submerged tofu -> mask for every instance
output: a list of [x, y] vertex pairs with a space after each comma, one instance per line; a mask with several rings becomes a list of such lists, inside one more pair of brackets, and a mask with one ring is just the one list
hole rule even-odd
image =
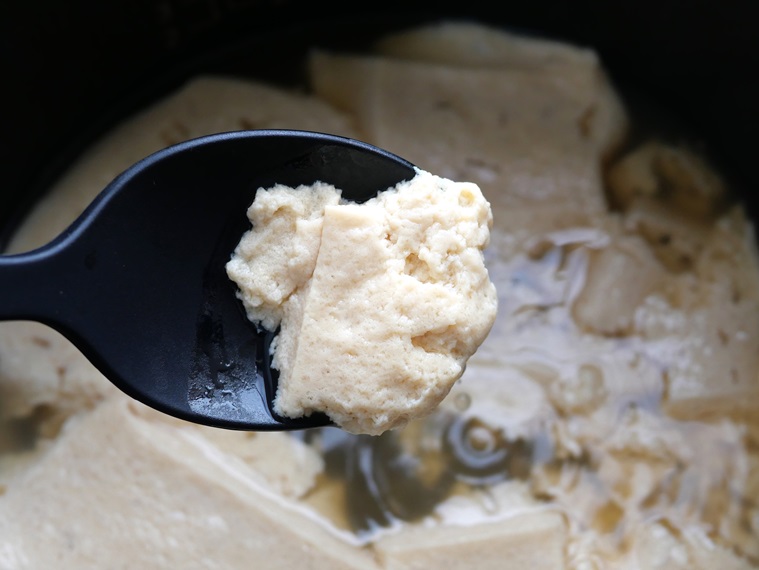
[[641, 307], [636, 319], [643, 336], [652, 341], [651, 351], [667, 362], [667, 397], [663, 407], [673, 416], [686, 419], [705, 419], [729, 415], [754, 414], [759, 401], [759, 306], [753, 301], [732, 302], [728, 299], [717, 296], [708, 306], [687, 312], [671, 308], [656, 298], [652, 298]]
[[656, 141], [648, 141], [629, 152], [611, 168], [608, 174], [608, 181], [613, 199], [616, 206], [626, 209], [637, 199], [644, 197], [658, 198], [661, 202], [670, 205], [669, 212], [687, 216], [699, 220], [713, 220], [721, 211], [725, 205], [728, 192], [725, 181], [714, 170], [704, 157], [700, 156], [688, 148], [675, 146]]
[[411, 528], [397, 534], [380, 539], [374, 547], [385, 570], [425, 570], [437, 568], [449, 570], [467, 570], [474, 568], [481, 570], [563, 570], [565, 566], [564, 548], [566, 536], [566, 526], [563, 518], [559, 513], [548, 511], [535, 511], [516, 515], [505, 520], [472, 526], [456, 525], [434, 528]]
[[37, 416], [47, 424], [43, 431], [52, 436], [62, 420], [79, 411], [93, 407], [101, 400], [117, 390], [79, 351], [70, 341], [52, 329], [38, 323], [28, 322], [2, 322], [0, 326], [0, 427], [3, 420], [15, 420]]
[[476, 56], [465, 66], [397, 58], [345, 55], [315, 50], [310, 59], [311, 80], [315, 93], [339, 107], [357, 115], [359, 128], [367, 139], [447, 178], [477, 182], [494, 206], [503, 206], [502, 223], [513, 231], [525, 227], [525, 213], [546, 203], [559, 204], [568, 215], [578, 212], [587, 218], [606, 209], [599, 164], [614, 150], [626, 129], [626, 115], [615, 93], [610, 89], [597, 58], [586, 53], [544, 66], [540, 58], [521, 57], [518, 66], [505, 55], [501, 65], [494, 65], [495, 57], [480, 65]]
[[315, 514], [272, 492], [243, 462], [226, 456], [201, 436], [177, 424], [138, 413], [140, 406], [118, 396], [70, 424], [53, 447], [0, 498], [0, 567], [5, 569], [46, 568], [81, 570], [113, 567], [146, 568], [244, 568], [267, 556], [275, 568], [375, 570], [377, 565], [366, 552], [350, 543], [350, 537], [331, 533]]
[[643, 568], [650, 570], [749, 570], [757, 567], [723, 546], [716, 544], [701, 531], [691, 532], [680, 538], [667, 525], [660, 523], [652, 523], [640, 528], [636, 534], [634, 547], [629, 556], [628, 565], [621, 565], [620, 570]]
[[752, 417], [759, 402], [759, 276], [754, 231], [740, 215], [727, 215], [719, 220], [705, 239], [705, 245], [694, 265], [696, 280], [686, 278], [672, 284], [667, 295], [652, 295], [637, 309], [634, 329], [649, 342], [648, 349], [659, 361], [666, 363], [667, 393], [665, 408], [671, 415], [685, 419], [713, 418], [731, 415]]
[[690, 270], [701, 252], [709, 236], [711, 223], [724, 213], [728, 193], [725, 183], [704, 158], [687, 148], [680, 148], [653, 140], [638, 146], [615, 163], [607, 175], [612, 204], [624, 212], [625, 225], [632, 231], [638, 232], [647, 240], [658, 259], [670, 270], [677, 272]]
[[380, 39], [374, 47], [377, 54], [411, 60], [475, 67], [526, 66], [530, 68], [558, 65], [596, 66], [598, 61], [596, 53], [592, 50], [542, 37], [533, 37], [508, 32], [502, 29], [484, 24], [465, 21], [442, 21], [390, 34]]
[[[429, 413], [446, 396], [463, 371], [466, 362], [488, 334], [497, 313], [497, 296], [484, 264], [483, 252], [488, 243], [492, 216], [489, 205], [475, 184], [457, 183], [421, 171], [413, 178], [363, 204], [336, 204], [337, 190], [332, 199], [321, 199], [325, 186], [295, 189], [279, 187], [260, 192], [250, 210], [255, 227], [243, 237], [226, 270], [237, 284], [250, 318], [272, 330], [282, 324], [274, 345], [273, 365], [281, 372], [274, 408], [286, 417], [298, 417], [320, 411], [350, 432], [377, 434]], [[313, 257], [284, 256], [282, 249], [294, 248]], [[322, 229], [320, 233], [299, 231], [303, 224]], [[294, 220], [291, 213], [302, 210], [305, 216]]]

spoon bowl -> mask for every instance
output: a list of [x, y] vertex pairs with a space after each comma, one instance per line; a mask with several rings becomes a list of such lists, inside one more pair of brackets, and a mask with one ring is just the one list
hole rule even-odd
[[316, 132], [288, 130], [258, 130], [223, 133], [190, 140], [158, 151], [129, 168], [110, 183], [70, 227], [49, 244], [28, 253], [0, 256], [0, 320], [33, 320], [47, 324], [65, 335], [108, 379], [127, 394], [160, 411], [188, 421], [217, 427], [248, 430], [288, 430], [330, 425], [323, 413], [296, 419], [281, 418], [272, 412], [278, 374], [271, 366], [270, 345], [275, 333], [260, 329], [248, 320], [234, 284], [226, 275], [225, 266], [244, 232], [251, 228], [246, 213], [258, 189], [280, 184], [295, 187], [320, 181], [335, 185], [346, 199], [362, 202], [416, 174], [414, 166], [396, 155], [357, 140]]

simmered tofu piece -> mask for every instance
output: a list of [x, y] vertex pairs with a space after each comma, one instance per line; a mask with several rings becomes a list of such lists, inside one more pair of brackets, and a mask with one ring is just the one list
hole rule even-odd
[[595, 51], [544, 37], [534, 37], [512, 33], [486, 24], [463, 21], [442, 21], [390, 34], [380, 39], [375, 46], [375, 52], [381, 55], [411, 60], [474, 67], [515, 67], [524, 66], [531, 68], [559, 65], [594, 66], [599, 62]]
[[320, 184], [295, 189], [281, 186], [259, 190], [249, 212], [253, 226], [242, 238], [226, 268], [228, 275], [237, 285], [250, 319], [272, 331], [281, 326], [273, 345], [272, 365], [280, 371], [274, 410], [282, 416], [297, 417], [323, 411], [341, 428], [355, 433], [378, 434], [430, 413], [446, 396], [489, 331], [497, 313], [497, 295], [483, 260], [492, 221], [490, 206], [474, 183], [456, 182], [419, 170], [415, 176], [363, 203], [339, 203], [339, 190]]
[[391, 34], [378, 41], [374, 50], [380, 55], [407, 60], [465, 67], [507, 69], [520, 67], [533, 72], [565, 74], [570, 69], [576, 74], [596, 74], [600, 105], [596, 112], [583, 117], [582, 126], [589, 134], [592, 126], [604, 157], [611, 155], [622, 141], [627, 128], [626, 112], [612, 85], [604, 76], [598, 55], [594, 50], [566, 42], [555, 41], [550, 38], [513, 33], [483, 24], [463, 21], [444, 21]]
[[600, 334], [615, 335], [626, 333], [631, 330], [636, 309], [647, 296], [658, 288], [665, 278], [664, 269], [655, 258], [644, 240], [636, 236], [623, 236], [615, 240], [609, 245], [590, 254], [590, 263], [583, 288], [574, 304], [574, 317], [579, 324], [589, 330]]
[[79, 351], [73, 344], [56, 331], [38, 323], [30, 322], [2, 322], [0, 326], [0, 427], [3, 420], [18, 420], [34, 416], [45, 424], [46, 435], [54, 435], [60, 424], [66, 417], [83, 409], [93, 408], [100, 400], [118, 391]]
[[759, 404], [759, 319], [756, 314], [759, 309], [755, 301], [733, 301], [716, 293], [706, 306], [686, 312], [672, 308], [656, 297], [648, 300], [637, 315], [637, 326], [644, 337], [654, 342], [651, 351], [667, 358], [667, 397], [664, 404], [669, 413], [681, 418], [697, 419], [733, 414], [753, 414]]
[[[355, 136], [347, 117], [320, 100], [263, 84], [229, 78], [203, 77], [191, 81], [184, 87], [118, 126], [85, 153], [59, 181], [48, 196], [38, 204], [18, 230], [9, 246], [9, 252], [26, 251], [45, 244], [66, 228], [100, 191], [119, 173], [148, 154], [187, 139], [223, 131], [263, 128], [297, 128]], [[2, 322], [0, 326], [0, 426], [3, 418], [27, 417], [36, 409], [42, 409], [51, 419], [52, 430], [63, 418], [80, 409], [92, 407], [96, 402], [114, 391], [113, 386], [62, 336], [46, 326], [36, 323]]]
[[720, 545], [716, 544], [701, 531], [683, 535], [669, 527], [666, 523], [652, 523], [641, 527], [636, 535], [629, 566], [621, 564], [620, 569], [633, 568], [643, 568], [650, 570], [747, 570], [755, 568], [753, 564]]
[[370, 141], [407, 158], [423, 168], [449, 178], [477, 182], [489, 200], [502, 208], [500, 223], [515, 230], [524, 226], [525, 212], [535, 205], [549, 203], [562, 206], [569, 216], [576, 211], [587, 217], [606, 210], [600, 167], [604, 156], [612, 151], [626, 127], [626, 117], [614, 92], [610, 90], [596, 58], [577, 57], [543, 66], [539, 57], [531, 67], [527, 56], [519, 65], [464, 66], [371, 56], [357, 56], [315, 51], [310, 58], [311, 80], [315, 93], [339, 107], [357, 115], [359, 129]]
[[624, 212], [625, 225], [629, 230], [637, 232], [648, 241], [657, 257], [668, 269], [677, 272], [691, 270], [702, 249], [709, 234], [709, 225], [723, 213], [727, 197], [727, 190], [724, 182], [707, 161], [693, 151], [652, 140], [639, 146], [614, 163], [607, 175], [612, 205]]
[[242, 460], [223, 451], [197, 431], [184, 429], [180, 422], [167, 422], [150, 410], [144, 416], [140, 406], [119, 395], [89, 414], [73, 420], [51, 449], [0, 497], [0, 568], [48, 568], [80, 570], [109, 567], [170, 568], [241, 568], [256, 564], [265, 556], [275, 568], [375, 570], [379, 567], [366, 552], [350, 543], [350, 537], [336, 535], [321, 523], [317, 515], [274, 492], [259, 475]]
[[474, 526], [456, 525], [434, 528], [409, 528], [397, 534], [380, 539], [374, 547], [385, 570], [426, 570], [436, 568], [451, 570], [468, 570], [475, 567], [479, 570], [563, 570], [565, 566], [564, 545], [566, 537], [566, 526], [563, 518], [558, 512], [544, 511], [534, 511], [509, 517], [503, 520]]
[[627, 229], [636, 233], [647, 241], [652, 252], [667, 269], [675, 273], [691, 270], [705, 245], [710, 232], [709, 224], [680, 213], [674, 213], [670, 207], [655, 198], [641, 197], [632, 201], [624, 215], [624, 224]]
[[669, 413], [678, 417], [690, 419], [728, 415], [752, 414], [759, 402], [759, 291], [756, 248], [753, 230], [739, 214], [728, 214], [719, 220], [704, 238], [706, 244], [693, 265], [693, 273], [671, 282], [665, 295], [652, 295], [640, 306], [636, 316], [635, 330], [650, 342], [650, 352], [666, 364], [667, 394], [665, 405]]
[[681, 148], [653, 140], [644, 143], [628, 153], [611, 168], [608, 174], [608, 181], [614, 204], [626, 210], [637, 199], [646, 197], [655, 198], [668, 205], [670, 212], [691, 217], [698, 220], [712, 220], [719, 214], [727, 196], [726, 184], [704, 157], [685, 147]]

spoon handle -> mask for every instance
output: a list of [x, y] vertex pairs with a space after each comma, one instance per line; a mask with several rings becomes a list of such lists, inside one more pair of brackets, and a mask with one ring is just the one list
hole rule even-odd
[[61, 310], [66, 305], [65, 292], [54, 277], [55, 255], [57, 248], [48, 246], [26, 253], [0, 256], [0, 320], [31, 320], [54, 324], [60, 324]]

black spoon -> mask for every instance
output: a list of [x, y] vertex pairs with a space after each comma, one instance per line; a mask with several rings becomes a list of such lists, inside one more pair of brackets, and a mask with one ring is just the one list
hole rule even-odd
[[69, 338], [108, 379], [129, 395], [165, 413], [200, 424], [247, 430], [285, 430], [328, 425], [330, 420], [320, 413], [299, 420], [277, 417], [270, 407], [276, 391], [277, 371], [270, 368], [269, 345], [273, 335], [257, 328], [247, 318], [224, 267], [240, 238], [251, 225], [245, 214], [258, 189], [281, 183], [292, 187], [322, 181], [336, 185], [347, 199], [360, 202], [416, 174], [412, 164], [388, 152], [356, 140], [320, 133], [286, 130], [263, 130], [226, 133], [199, 138], [164, 149], [138, 162], [115, 179], [64, 233], [47, 245], [28, 253], [0, 256], [0, 320], [35, 320], [51, 326]]

